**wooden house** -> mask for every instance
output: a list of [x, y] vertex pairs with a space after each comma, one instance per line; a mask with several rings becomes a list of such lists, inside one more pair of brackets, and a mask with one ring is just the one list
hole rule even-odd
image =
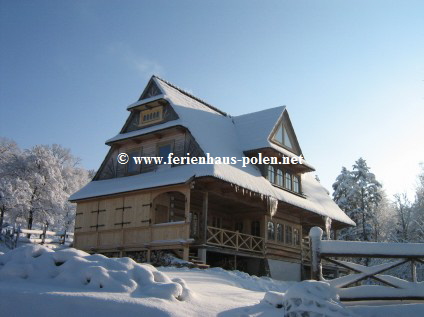
[[[148, 261], [156, 250], [173, 250], [187, 261], [193, 252], [205, 263], [215, 266], [234, 267], [250, 273], [262, 275], [268, 273], [273, 277], [288, 280], [301, 279], [302, 241], [312, 226], [323, 226], [331, 221], [333, 230], [356, 224], [331, 200], [327, 192], [313, 176], [314, 169], [304, 158], [286, 108], [282, 106], [238, 116], [231, 116], [164, 80], [153, 76], [148, 83], [139, 100], [127, 108], [129, 115], [119, 134], [106, 141], [110, 149], [93, 180], [69, 199], [77, 204], [75, 227], [75, 247], [91, 252], [97, 252], [110, 255], [131, 256], [142, 253]], [[164, 162], [146, 161], [135, 165], [136, 157], [162, 157]], [[259, 157], [271, 159], [265, 164], [243, 164], [242, 159], [251, 158], [253, 163]], [[119, 159], [125, 158], [126, 153], [129, 159], [128, 164], [120, 164]], [[169, 154], [178, 159], [168, 163]], [[227, 158], [236, 158], [235, 162], [225, 161]], [[180, 158], [198, 158], [190, 161]], [[298, 164], [280, 164], [289, 162]], [[202, 164], [201, 157], [207, 164]]]

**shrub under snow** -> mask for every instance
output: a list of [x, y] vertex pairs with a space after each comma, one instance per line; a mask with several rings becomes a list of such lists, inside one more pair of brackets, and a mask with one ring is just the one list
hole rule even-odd
[[149, 264], [139, 264], [129, 258], [108, 258], [100, 254], [90, 255], [85, 252], [72, 248], [55, 251], [39, 245], [25, 245], [0, 256], [0, 281], [18, 282], [22, 281], [40, 284], [55, 285], [61, 287], [77, 289], [81, 291], [97, 291], [131, 293], [134, 297], [155, 297], [165, 299], [171, 299], [186, 300], [190, 295], [190, 291], [183, 280], [179, 279], [172, 280]]
[[303, 281], [298, 283], [294, 283], [285, 293], [274, 292], [270, 291], [265, 294], [264, 301], [278, 308], [284, 308], [285, 312], [284, 316], [291, 317], [326, 317], [355, 316], [352, 312], [348, 310], [340, 303], [339, 298], [336, 292], [328, 283], [315, 281]]

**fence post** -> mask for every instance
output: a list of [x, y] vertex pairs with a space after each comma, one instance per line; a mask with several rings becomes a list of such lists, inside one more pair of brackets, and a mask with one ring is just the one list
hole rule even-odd
[[323, 231], [321, 228], [317, 227], [312, 227], [309, 234], [310, 240], [311, 263], [311, 279], [316, 280], [318, 281], [322, 279], [322, 272], [321, 257], [320, 253], [322, 236], [323, 235]]
[[43, 246], [45, 242], [47, 227], [48, 227], [48, 223], [47, 221], [43, 227], [42, 239], [41, 243]]
[[12, 243], [14, 249], [15, 248], [16, 248], [19, 238], [21, 231], [21, 227], [19, 224], [17, 228], [16, 229], [16, 231], [14, 228], [15, 233], [14, 231], [15, 235]]
[[61, 238], [60, 244], [63, 245], [65, 245], [66, 241], [66, 235], [67, 233], [66, 228], [65, 230], [62, 237]]

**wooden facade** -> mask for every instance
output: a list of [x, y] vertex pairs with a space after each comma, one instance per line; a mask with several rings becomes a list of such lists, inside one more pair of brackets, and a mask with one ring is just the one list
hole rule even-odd
[[[141, 252], [146, 255], [144, 260], [149, 261], [153, 250], [172, 250], [185, 260], [190, 260], [190, 254], [196, 254], [201, 262], [216, 266], [228, 265], [258, 275], [267, 273], [266, 261], [279, 261], [299, 265], [305, 259], [302, 240], [312, 226], [324, 226], [324, 217], [296, 205], [274, 199], [275, 207], [269, 196], [245, 188], [241, 185], [210, 174], [198, 176], [196, 172], [187, 179], [170, 178], [163, 182], [151, 182], [154, 178], [167, 176], [166, 171], [175, 171], [184, 167], [150, 162], [137, 165], [131, 164], [117, 164], [118, 153], [126, 153], [131, 157], [160, 157], [172, 152], [174, 157], [183, 157], [189, 152], [191, 156], [204, 157], [207, 149], [201, 147], [192, 131], [179, 120], [179, 114], [169, 101], [160, 97], [160, 90], [152, 78], [139, 101], [129, 108], [131, 113], [118, 138], [113, 138], [106, 142], [111, 147], [92, 183], [110, 182], [117, 179], [130, 182], [141, 181], [134, 189], [119, 190], [112, 188], [102, 194], [86, 194], [70, 200], [77, 202], [74, 246], [82, 250], [120, 256]], [[269, 179], [266, 185], [301, 200], [307, 199], [303, 192], [302, 175], [313, 170], [308, 164], [270, 165], [255, 166], [262, 180]], [[263, 148], [253, 148], [240, 153], [246, 157], [261, 155], [280, 159], [290, 152], [294, 155], [302, 154], [286, 111], [269, 129], [271, 145]], [[173, 93], [183, 93], [185, 100], [190, 100], [193, 113], [201, 111], [226, 118], [232, 126], [234, 121], [224, 113], [196, 98], [172, 86]], [[341, 222], [335, 222], [336, 227], [347, 226]], [[145, 179], [149, 179], [149, 186], [143, 184]], [[196, 101], [199, 109], [193, 108]], [[147, 178], [138, 178], [142, 173]], [[133, 133], [141, 130], [147, 133]], [[165, 171], [159, 175], [158, 171]]]

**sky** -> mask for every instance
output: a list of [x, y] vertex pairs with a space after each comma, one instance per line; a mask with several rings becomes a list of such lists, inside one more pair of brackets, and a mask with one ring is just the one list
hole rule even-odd
[[424, 159], [424, 2], [408, 0], [306, 1], [185, 1], [124, 1], [98, 0], [82, 1], [0, 0], [0, 136], [15, 140], [21, 148], [29, 148], [37, 144], [58, 144], [71, 149], [86, 169], [98, 169], [108, 149], [104, 142], [118, 133], [128, 116], [126, 107], [137, 100], [152, 74], [156, 74], [234, 116], [278, 106], [286, 105], [304, 156], [314, 166], [323, 185], [329, 189], [343, 166], [350, 168], [359, 157], [363, 157], [391, 197], [394, 193], [407, 192], [412, 196], [420, 164]]

